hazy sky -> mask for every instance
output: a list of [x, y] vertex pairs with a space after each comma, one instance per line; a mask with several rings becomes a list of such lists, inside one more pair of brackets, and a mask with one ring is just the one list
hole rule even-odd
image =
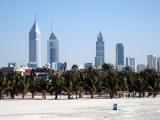
[[41, 42], [42, 60], [43, 64], [46, 63], [47, 57], [47, 41], [51, 32], [51, 24], [52, 22], [54, 32], [59, 41], [60, 55], [60, 61], [62, 62], [67, 61], [68, 65], [75, 64], [82, 65], [86, 62], [90, 62], [94, 63], [95, 57], [96, 43], [98, 32], [101, 31], [104, 39], [105, 45], [105, 61], [111, 63], [115, 64], [115, 49], [116, 43], [120, 42], [124, 44], [125, 48], [125, 57], [127, 56], [136, 57], [136, 64], [142, 63], [146, 63], [146, 56], [149, 54], [153, 54], [160, 57], [160, 0], [0, 0], [0, 66], [6, 66], [9, 60], [16, 61], [18, 65], [26, 65], [28, 62], [28, 44], [29, 42], [28, 37], [29, 31], [34, 23], [35, 15], [35, 9], [37, 12], [37, 19], [41, 33]]

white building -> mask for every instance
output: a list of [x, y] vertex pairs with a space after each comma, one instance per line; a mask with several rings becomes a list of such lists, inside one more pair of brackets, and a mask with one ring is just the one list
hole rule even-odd
[[126, 66], [127, 66], [131, 67], [134, 72], [135, 70], [135, 58], [126, 57]]
[[15, 71], [19, 73], [23, 76], [25, 75], [26, 69], [30, 69], [27, 67], [17, 67], [16, 66]]
[[138, 64], [137, 67], [137, 72], [139, 73], [147, 68], [145, 64]]
[[32, 68], [39, 67], [41, 66], [41, 53], [40, 49], [41, 51], [40, 46], [40, 31], [35, 17], [35, 21], [29, 33], [29, 61], [28, 66]]
[[152, 69], [157, 70], [157, 61], [156, 63], [157, 59], [156, 61], [156, 56], [150, 55], [148, 55], [147, 58], [147, 67], [148, 69]]
[[156, 70], [157, 70], [157, 59], [155, 55], [153, 58], [153, 69]]
[[160, 57], [158, 57], [157, 60], [157, 71], [160, 72]]

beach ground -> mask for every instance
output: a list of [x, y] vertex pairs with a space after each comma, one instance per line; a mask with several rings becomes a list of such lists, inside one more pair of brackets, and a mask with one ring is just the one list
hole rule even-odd
[[[9, 99], [4, 100], [0, 100], [0, 120], [159, 120], [160, 118], [160, 97], [156, 98], [132, 98], [110, 99], [91, 99], [85, 98], [79, 99], [65, 100], [67, 99], [55, 100], [51, 99], [45, 100], [35, 100], [27, 99], [23, 100], [21, 99], [17, 99], [13, 100]], [[113, 110], [113, 106], [114, 102], [118, 104], [118, 109], [117, 111]]]

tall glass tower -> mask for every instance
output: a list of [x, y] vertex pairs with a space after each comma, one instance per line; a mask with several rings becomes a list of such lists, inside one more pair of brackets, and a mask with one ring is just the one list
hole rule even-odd
[[118, 43], [117, 45], [116, 43], [116, 66], [118, 70], [122, 70], [122, 69], [124, 66], [124, 47], [122, 43]]
[[152, 55], [148, 55], [147, 58], [147, 67], [148, 69], [152, 69], [157, 70], [157, 61], [156, 56]]
[[53, 64], [54, 63], [58, 64], [59, 60], [59, 42], [53, 32], [52, 31], [48, 41], [47, 42], [47, 58], [48, 64], [49, 62], [52, 67], [54, 66], [52, 66]]
[[41, 57], [40, 52], [41, 54], [40, 47], [40, 31], [35, 17], [35, 21], [30, 31], [29, 32], [29, 61], [28, 66], [32, 68], [39, 67], [41, 66]]
[[103, 38], [101, 33], [100, 31], [97, 37], [96, 48], [96, 52], [95, 63], [96, 67], [101, 67], [104, 63], [104, 43]]

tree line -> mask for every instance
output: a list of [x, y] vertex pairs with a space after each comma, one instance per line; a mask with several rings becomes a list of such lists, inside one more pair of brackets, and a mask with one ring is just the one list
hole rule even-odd
[[147, 92], [147, 96], [151, 96], [156, 97], [158, 94], [160, 90], [160, 73], [159, 73], [152, 69], [145, 69], [145, 70], [140, 72], [140, 73], [133, 72], [131, 68], [129, 67], [124, 67], [122, 71], [117, 71], [112, 64], [105, 64], [107, 63], [103, 64], [101, 69], [97, 69], [91, 66], [85, 71], [81, 72], [80, 72], [77, 65], [73, 65], [71, 69], [71, 70], [66, 71], [65, 69], [61, 74], [53, 74], [53, 72], [49, 69], [42, 70], [38, 68], [37, 71], [41, 71], [42, 72], [46, 71], [50, 74], [49, 75], [47, 79], [37, 77], [36, 74], [36, 70], [34, 69], [32, 70], [30, 75], [26, 75], [22, 76], [22, 75], [16, 72], [12, 72], [5, 74], [4, 75], [1, 71], [0, 74], [0, 99], [5, 99], [4, 95], [5, 96], [10, 96], [13, 100], [16, 96], [21, 95], [24, 100], [26, 93], [31, 93], [32, 98], [35, 99], [34, 98], [37, 93], [41, 93], [43, 98], [46, 99], [47, 94], [54, 95], [56, 100], [57, 98], [58, 100], [58, 96], [62, 94], [66, 95], [69, 99], [71, 99], [73, 94], [77, 100], [77, 98], [82, 98], [84, 94], [89, 94], [91, 98], [94, 98], [94, 95], [113, 98], [116, 97], [123, 97], [125, 92], [127, 92], [129, 97], [145, 97]]

